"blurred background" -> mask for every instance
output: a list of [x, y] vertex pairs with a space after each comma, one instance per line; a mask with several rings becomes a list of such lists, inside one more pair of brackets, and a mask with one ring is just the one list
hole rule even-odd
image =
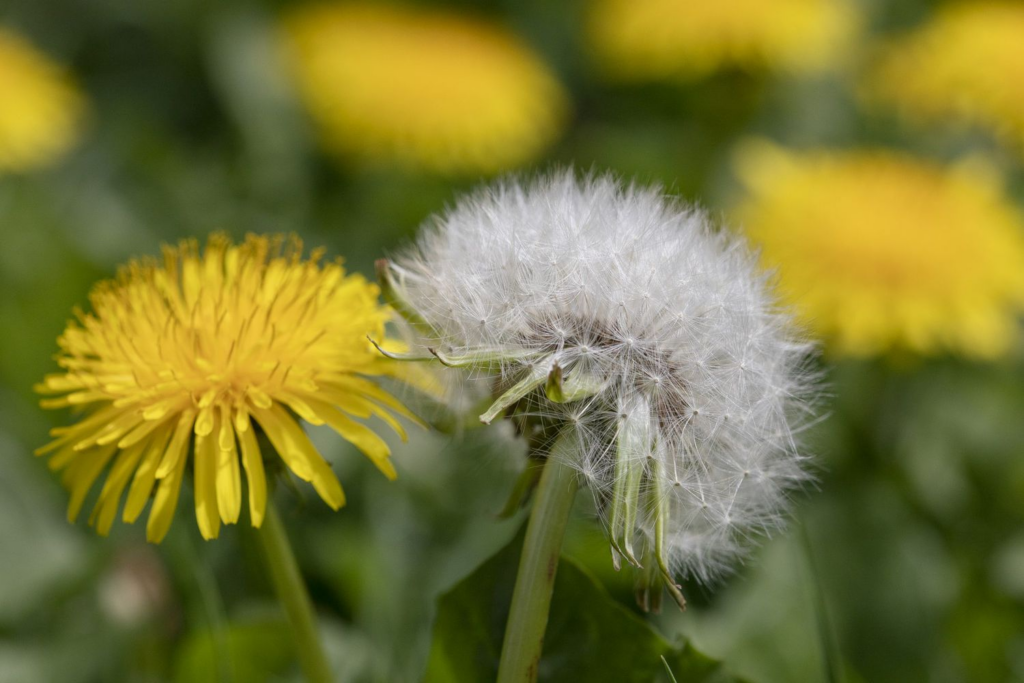
[[[759, 245], [787, 300], [822, 344], [828, 398], [805, 443], [816, 459], [817, 484], [796, 495], [789, 531], [768, 539], [736, 575], [716, 586], [685, 585], [691, 608], [650, 617], [670, 640], [682, 635], [750, 681], [821, 681], [831, 660], [846, 681], [1024, 681], [1024, 360], [1018, 331], [1024, 288], [1024, 3], [839, 0], [570, 0], [439, 0], [400, 5], [237, 0], [134, 3], [118, 0], [6, 0], [0, 8], [0, 682], [298, 680], [288, 638], [250, 532], [240, 525], [208, 544], [198, 535], [186, 490], [170, 535], [160, 547], [146, 544], [142, 526], [117, 525], [108, 539], [65, 519], [67, 495], [34, 450], [67, 415], [41, 411], [31, 387], [55, 367], [56, 338], [94, 284], [131, 256], [158, 253], [160, 244], [211, 233], [294, 232], [371, 277], [373, 260], [403, 247], [421, 223], [469, 188], [506, 172], [530, 173], [569, 165], [662, 185], [667, 193], [697, 203]], [[499, 429], [470, 432], [461, 440], [422, 432], [394, 448], [400, 476], [392, 485], [340, 438], [312, 432], [349, 492], [349, 505], [335, 514], [305, 489], [277, 491], [334, 657], [352, 681], [419, 681], [428, 657], [436, 598], [510, 539], [522, 520], [495, 517], [522, 464], [523, 447]], [[566, 549], [632, 610], [632, 577], [613, 572], [604, 536], [581, 502]]]

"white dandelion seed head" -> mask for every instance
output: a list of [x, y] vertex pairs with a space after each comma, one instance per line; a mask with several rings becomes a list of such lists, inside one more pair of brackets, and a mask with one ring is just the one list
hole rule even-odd
[[[607, 510], [623, 472], [641, 467], [644, 499], [632, 529], [608, 531], [652, 550], [659, 514], [666, 514], [662, 550], [674, 570], [707, 582], [730, 568], [757, 536], [780, 524], [790, 490], [807, 476], [794, 436], [810, 415], [812, 379], [805, 367], [810, 347], [795, 333], [790, 318], [777, 308], [766, 279], [744, 241], [727, 231], [716, 230], [703, 211], [668, 199], [658, 189], [624, 186], [608, 175], [578, 178], [573, 172], [561, 172], [526, 183], [507, 180], [465, 198], [423, 230], [416, 247], [390, 267], [406, 302], [433, 330], [433, 344], [451, 357], [492, 358], [486, 377], [506, 388], [524, 380], [534, 390], [521, 400], [530, 412], [577, 427], [581, 445], [570, 461]], [[567, 384], [586, 385], [582, 398], [559, 403], [545, 397], [543, 382], [556, 366]]]

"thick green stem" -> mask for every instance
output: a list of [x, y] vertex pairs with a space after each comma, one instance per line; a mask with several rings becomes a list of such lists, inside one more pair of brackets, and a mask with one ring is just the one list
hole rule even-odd
[[501, 683], [531, 683], [537, 680], [538, 670], [554, 584], [564, 533], [578, 486], [576, 473], [565, 464], [566, 456], [577, 447], [577, 437], [573, 431], [567, 429], [556, 443], [546, 462], [538, 484], [527, 528], [506, 628], [497, 681]]
[[272, 500], [268, 500], [265, 518], [258, 533], [275, 590], [285, 610], [294, 637], [300, 664], [309, 683], [332, 683], [333, 679], [319, 637], [313, 607], [281, 519]]

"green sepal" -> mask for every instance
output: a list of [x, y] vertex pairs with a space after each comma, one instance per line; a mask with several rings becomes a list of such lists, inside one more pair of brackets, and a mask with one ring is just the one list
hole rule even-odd
[[624, 417], [620, 421], [616, 442], [616, 456], [613, 491], [610, 509], [609, 537], [613, 550], [613, 560], [618, 570], [619, 564], [615, 551], [636, 567], [642, 566], [633, 553], [632, 543], [639, 503], [640, 488], [643, 476], [643, 453], [647, 449], [642, 435], [636, 433], [638, 429], [631, 423], [630, 417]]
[[490, 349], [475, 350], [459, 355], [452, 356], [445, 353], [436, 348], [427, 348], [428, 352], [438, 361], [447, 367], [486, 371], [488, 372], [498, 370], [504, 365], [509, 363], [529, 361], [542, 358], [547, 352], [531, 351], [524, 351], [510, 352], [502, 350]]
[[567, 403], [584, 399], [599, 393], [604, 388], [605, 382], [579, 370], [571, 371], [567, 376], [560, 365], [556, 363], [549, 374], [545, 387], [545, 393], [548, 399], [556, 403]]
[[624, 530], [623, 539], [621, 545], [625, 555], [635, 566], [642, 566], [635, 554], [632, 545], [635, 530], [644, 470], [642, 462], [629, 460], [627, 464], [627, 473], [625, 485], [625, 504], [623, 524]]
[[611, 505], [608, 534], [613, 552], [612, 559], [618, 569], [618, 559], [615, 552], [623, 556], [634, 566], [641, 566], [633, 550], [633, 540], [637, 517], [637, 511], [640, 506], [640, 489], [643, 482], [644, 465], [650, 455], [651, 446], [646, 427], [641, 421], [649, 414], [643, 410], [635, 410], [620, 418], [615, 436], [615, 471], [611, 497]]
[[669, 502], [660, 484], [660, 462], [652, 457], [650, 461], [651, 473], [651, 485], [649, 489], [652, 510], [655, 516], [655, 555], [658, 568], [664, 580], [665, 587], [681, 610], [686, 610], [686, 601], [681, 591], [681, 587], [676, 583], [668, 565], [665, 538], [670, 512]]
[[388, 351], [381, 347], [379, 343], [367, 334], [367, 338], [380, 354], [391, 360], [400, 361], [415, 361], [419, 362], [436, 360], [436, 356], [432, 355], [420, 355], [405, 353], [400, 353]]
[[489, 424], [505, 410], [545, 382], [548, 372], [538, 368], [534, 368], [522, 379], [496, 399], [485, 413], [480, 416], [480, 421], [485, 424]]

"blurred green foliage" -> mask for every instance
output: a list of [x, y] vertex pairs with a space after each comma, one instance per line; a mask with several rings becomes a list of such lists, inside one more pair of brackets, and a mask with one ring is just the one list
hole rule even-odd
[[[274, 20], [286, 2], [258, 1], [130, 3], [123, 0], [13, 0], [0, 7], [1, 21], [71, 68], [91, 101], [84, 141], [63, 163], [33, 175], [0, 178], [0, 682], [237, 681], [298, 679], [249, 530], [231, 528], [214, 544], [200, 541], [186, 492], [171, 537], [160, 547], [145, 546], [143, 528], [117, 526], [108, 540], [64, 521], [65, 493], [32, 451], [65, 416], [38, 411], [31, 386], [53, 367], [54, 342], [74, 306], [85, 306], [90, 285], [131, 255], [155, 253], [160, 243], [221, 229], [231, 234], [292, 230], [369, 275], [373, 258], [399, 248], [421, 222], [479, 179], [434, 177], [386, 167], [347, 168], [324, 156], [275, 59]], [[828, 362], [829, 413], [809, 436], [809, 449], [818, 455], [818, 485], [797, 497], [793, 530], [769, 540], [738, 575], [716, 587], [684, 586], [692, 608], [652, 618], [670, 642], [682, 635], [753, 682], [821, 681], [830, 649], [846, 681], [1006, 681], [1024, 677], [1024, 363], [1020, 351], [999, 365], [974, 365], [953, 360]], [[314, 439], [344, 480], [351, 503], [339, 513], [284, 489], [277, 492], [323, 622], [331, 656], [350, 681], [418, 681], [426, 667], [438, 598], [509, 541], [520, 521], [495, 518], [524, 454], [497, 429], [467, 433], [465, 440], [421, 433], [395, 448], [401, 478], [392, 485], [338, 438], [314, 430]], [[742, 137], [757, 133], [791, 145], [888, 145], [942, 158], [982, 149], [1002, 163], [1018, 202], [1022, 197], [1020, 158], [975, 133], [936, 135], [857, 108], [850, 78], [836, 75], [801, 82], [733, 72], [686, 85], [608, 86], [592, 73], [578, 28], [584, 2], [448, 1], [447, 6], [503, 20], [547, 57], [575, 99], [575, 118], [564, 138], [536, 168], [569, 163], [664, 183], [668, 190], [721, 212], [736, 195], [729, 150]], [[567, 552], [631, 610], [631, 577], [613, 572], [601, 531], [581, 511], [571, 526]], [[932, 10], [928, 2], [864, 2], [876, 35], [918, 22]]]

